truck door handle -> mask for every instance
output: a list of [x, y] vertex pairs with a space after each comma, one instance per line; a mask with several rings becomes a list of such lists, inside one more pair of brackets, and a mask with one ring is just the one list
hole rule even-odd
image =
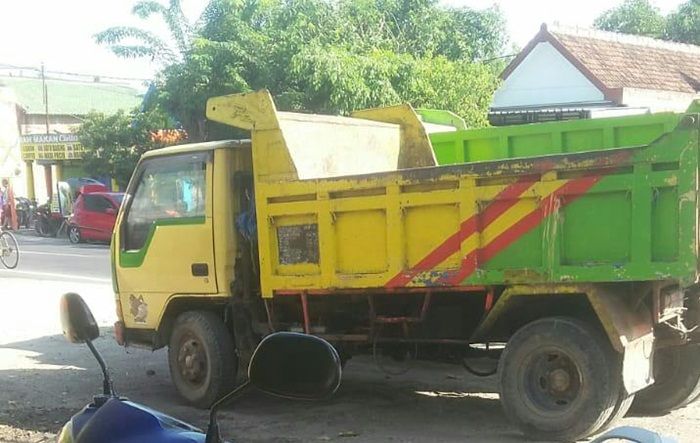
[[193, 276], [202, 277], [207, 276], [209, 275], [208, 268], [208, 264], [206, 263], [193, 263], [191, 266], [191, 271]]

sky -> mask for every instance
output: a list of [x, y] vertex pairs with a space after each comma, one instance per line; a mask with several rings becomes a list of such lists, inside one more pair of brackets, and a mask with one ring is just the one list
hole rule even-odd
[[[160, 67], [147, 60], [121, 59], [112, 54], [108, 49], [95, 43], [94, 34], [111, 26], [132, 25], [150, 29], [158, 35], [167, 35], [164, 26], [155, 19], [144, 21], [131, 15], [132, 0], [0, 0], [3, 12], [0, 22], [0, 65], [39, 67], [43, 61], [48, 71], [63, 71], [94, 75], [138, 78], [145, 79], [152, 77]], [[621, 2], [620, 0], [442, 0], [447, 5], [484, 8], [497, 4], [504, 14], [512, 44], [522, 47], [535, 35], [543, 22], [574, 26], [590, 26], [594, 18], [604, 11]], [[183, 7], [187, 16], [194, 22], [204, 8], [208, 0], [183, 0]], [[683, 0], [656, 0], [654, 4], [666, 13], [676, 8]]]

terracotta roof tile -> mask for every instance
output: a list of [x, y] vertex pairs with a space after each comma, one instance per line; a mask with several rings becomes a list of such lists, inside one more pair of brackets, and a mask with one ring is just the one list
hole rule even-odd
[[549, 32], [584, 66], [607, 88], [634, 88], [692, 93], [700, 91], [700, 47], [606, 32], [576, 29], [550, 28]]

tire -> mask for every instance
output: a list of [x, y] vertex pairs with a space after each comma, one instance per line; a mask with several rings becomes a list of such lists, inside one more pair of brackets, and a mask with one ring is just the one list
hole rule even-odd
[[498, 365], [499, 383], [502, 406], [507, 416], [530, 438], [551, 441], [575, 441], [588, 436], [604, 427], [613, 413], [621, 388], [620, 358], [612, 349], [606, 337], [597, 329], [579, 320], [563, 317], [551, 317], [531, 322], [513, 334], [506, 346]]
[[9, 231], [2, 231], [0, 234], [0, 262], [8, 269], [13, 269], [17, 267], [19, 260], [19, 247], [16, 238]]
[[168, 357], [171, 377], [179, 394], [191, 404], [199, 408], [208, 409], [216, 400], [234, 388], [237, 369], [237, 360], [233, 338], [221, 319], [211, 312], [199, 311], [190, 311], [179, 315], [175, 321], [169, 342]]
[[47, 227], [46, 229], [45, 222], [40, 218], [36, 218], [34, 222], [34, 228], [37, 234], [41, 237], [46, 237]]
[[686, 345], [659, 349], [655, 351], [654, 360], [654, 371], [655, 383], [637, 393], [632, 409], [635, 414], [652, 415], [662, 415], [684, 407], [696, 400], [700, 395], [700, 346], [694, 345]]
[[622, 386], [611, 415], [595, 433], [603, 432], [616, 422], [624, 417], [630, 410], [636, 394], [628, 395], [623, 386]]
[[68, 230], [68, 236], [70, 243], [74, 244], [78, 244], [82, 242], [83, 241], [79, 227], [75, 225], [71, 225]]

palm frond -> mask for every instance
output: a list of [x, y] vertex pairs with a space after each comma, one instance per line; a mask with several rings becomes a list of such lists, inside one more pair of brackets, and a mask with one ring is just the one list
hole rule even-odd
[[152, 48], [147, 46], [139, 45], [122, 45], [116, 44], [109, 47], [117, 55], [124, 58], [140, 58], [147, 57], [155, 60], [156, 54]]
[[158, 14], [164, 15], [167, 11], [166, 7], [157, 1], [153, 0], [140, 0], [133, 6], [132, 11], [133, 14], [143, 19], [147, 19], [152, 15], [157, 13]]
[[[152, 33], [135, 27], [111, 27], [95, 35], [95, 39], [98, 44], [103, 44], [108, 45], [115, 54], [122, 57], [129, 58], [149, 57], [153, 60], [168, 62], [177, 60], [176, 53], [161, 39], [156, 36]], [[138, 42], [133, 44], [124, 44], [125, 41], [133, 41]]]

